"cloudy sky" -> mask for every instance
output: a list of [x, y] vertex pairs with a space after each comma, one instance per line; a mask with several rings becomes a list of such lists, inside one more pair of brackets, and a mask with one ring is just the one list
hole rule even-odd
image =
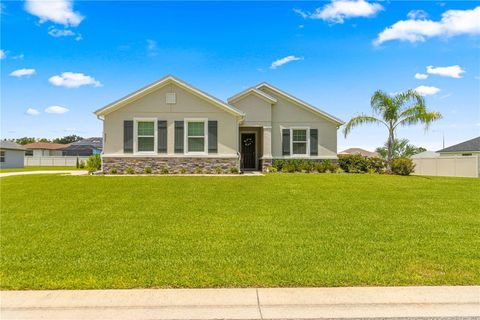
[[[385, 1], [343, 0], [319, 2], [191, 2], [166, 3], [157, 1], [138, 2], [116, 1], [2, 1], [1, 8], [1, 138], [29, 136], [50, 138], [70, 134], [101, 136], [102, 123], [93, 115], [93, 111], [167, 74], [172, 74], [223, 100], [248, 87], [266, 81], [344, 120], [362, 112], [370, 113], [369, 99], [377, 88], [392, 93], [412, 88], [425, 95], [429, 108], [441, 112], [445, 116], [426, 133], [421, 126], [400, 129], [397, 135], [410, 139], [412, 143], [434, 150], [441, 148], [443, 134], [448, 145], [480, 135], [480, 4], [474, 1]], [[367, 126], [353, 131], [346, 140], [339, 131], [339, 150], [349, 147], [375, 148], [385, 141], [387, 133], [381, 127]]]

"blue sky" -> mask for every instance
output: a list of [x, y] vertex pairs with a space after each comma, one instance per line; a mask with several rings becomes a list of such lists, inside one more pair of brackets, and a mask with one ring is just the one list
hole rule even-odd
[[[370, 113], [369, 99], [377, 88], [392, 93], [420, 87], [430, 109], [442, 112], [444, 118], [433, 125], [427, 134], [421, 126], [399, 129], [396, 135], [410, 139], [412, 143], [434, 150], [441, 148], [444, 133], [447, 146], [480, 135], [480, 4], [472, 1], [395, 1], [367, 2], [363, 0], [343, 0], [319, 2], [181, 2], [73, 1], [59, 0], [54, 3], [31, 1], [1, 1], [1, 138], [28, 136], [51, 138], [71, 134], [87, 136], [101, 136], [102, 123], [93, 115], [93, 111], [167, 74], [172, 74], [223, 100], [248, 87], [266, 81], [344, 120], [361, 112]], [[357, 147], [372, 149], [384, 143], [387, 133], [382, 127], [366, 126], [354, 130], [346, 140], [339, 129], [338, 149]]]

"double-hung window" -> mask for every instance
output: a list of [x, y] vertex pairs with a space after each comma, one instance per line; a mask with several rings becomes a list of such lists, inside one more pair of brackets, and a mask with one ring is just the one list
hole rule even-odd
[[135, 122], [135, 144], [136, 146], [135, 151], [138, 153], [156, 153], [156, 119], [136, 119]]
[[0, 162], [5, 162], [5, 151], [0, 151]]
[[291, 144], [292, 155], [307, 155], [308, 153], [308, 129], [306, 128], [292, 128], [291, 131], [291, 140], [292, 146]]
[[207, 153], [207, 121], [202, 119], [203, 120], [190, 119], [192, 120], [185, 120], [186, 128], [186, 153], [195, 154], [203, 154]]

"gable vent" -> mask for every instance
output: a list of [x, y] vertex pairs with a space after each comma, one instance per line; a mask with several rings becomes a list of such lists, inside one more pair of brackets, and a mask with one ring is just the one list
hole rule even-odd
[[176, 93], [170, 92], [171, 93], [166, 93], [166, 103], [169, 104], [176, 104]]

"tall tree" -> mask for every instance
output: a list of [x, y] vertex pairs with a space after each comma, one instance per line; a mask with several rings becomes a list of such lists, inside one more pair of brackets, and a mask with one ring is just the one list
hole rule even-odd
[[53, 141], [53, 143], [67, 144], [82, 140], [84, 139], [83, 137], [75, 135], [70, 135], [60, 138], [55, 138]]
[[35, 142], [35, 138], [33, 137], [21, 137], [23, 138], [18, 138], [14, 141], [17, 143], [21, 145], [24, 145]]
[[[426, 151], [426, 149], [422, 147], [417, 147], [409, 143], [409, 139], [394, 139], [393, 147], [392, 158], [409, 157], [424, 151]], [[386, 159], [388, 154], [388, 140], [383, 147], [378, 147], [375, 151], [380, 154], [381, 157]]]
[[395, 136], [395, 130], [400, 126], [405, 126], [414, 125], [420, 123], [425, 125], [426, 131], [432, 122], [441, 118], [442, 116], [439, 112], [429, 111], [426, 106], [424, 98], [414, 90], [411, 90], [393, 95], [387, 93], [377, 89], [371, 98], [371, 107], [374, 114], [370, 116], [365, 114], [361, 114], [350, 119], [344, 127], [343, 131], [345, 138], [349, 134], [354, 127], [368, 123], [384, 125], [388, 129], [387, 152], [387, 158], [389, 167], [392, 159], [393, 151], [393, 147]]

